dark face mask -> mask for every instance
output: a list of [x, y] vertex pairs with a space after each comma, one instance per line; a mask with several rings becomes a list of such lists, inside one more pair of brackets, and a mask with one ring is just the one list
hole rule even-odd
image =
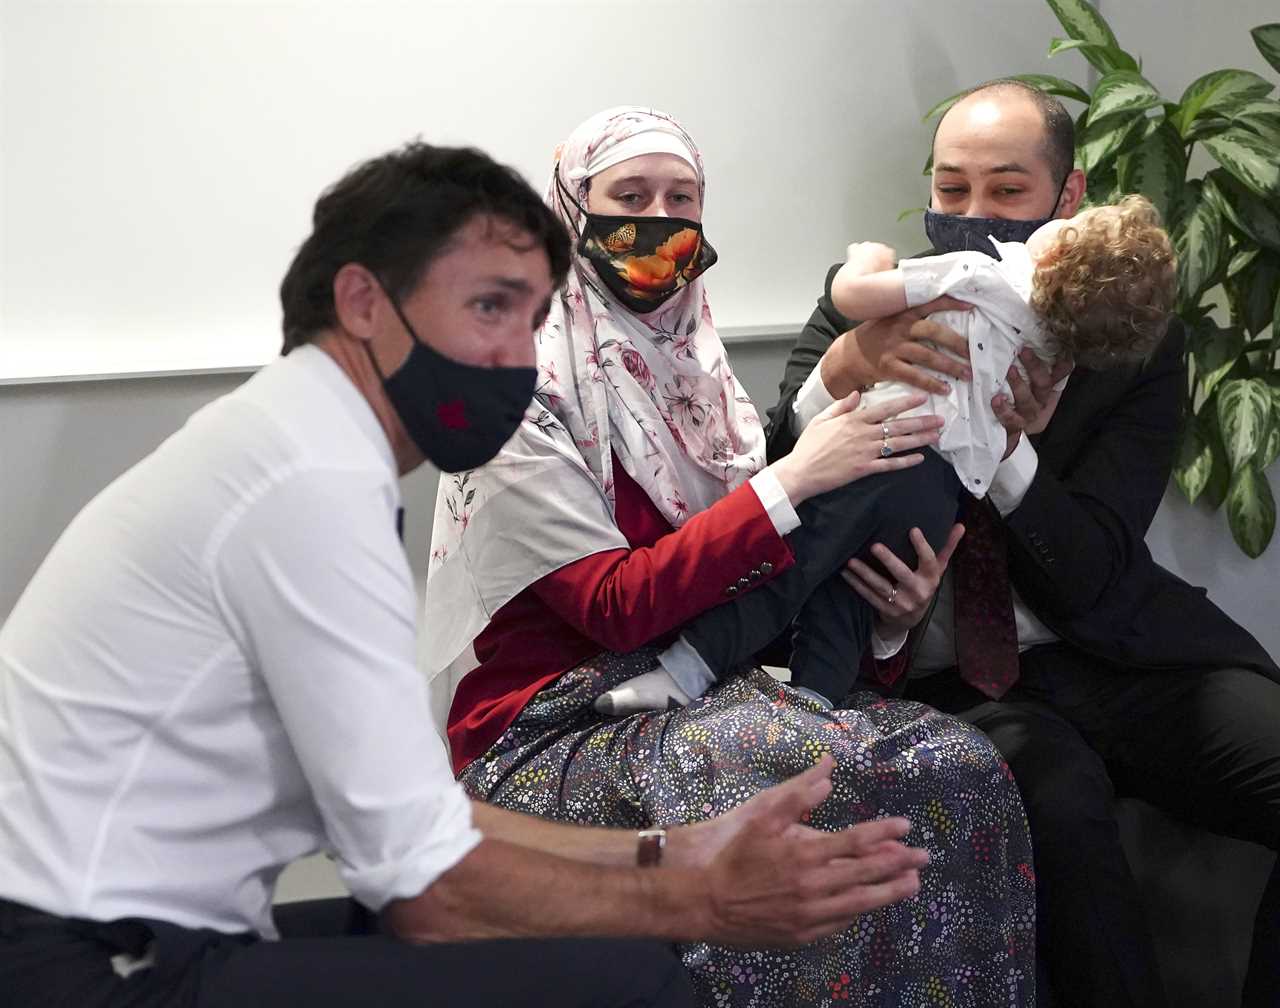
[[1054, 214], [1048, 217], [1030, 220], [970, 217], [941, 213], [929, 208], [925, 210], [925, 232], [936, 253], [946, 253], [969, 250], [978, 251], [992, 258], [1000, 258], [988, 235], [1001, 242], [1026, 242], [1036, 230], [1054, 218], [1065, 187], [1065, 177], [1054, 203]]
[[570, 196], [560, 181], [557, 168], [556, 179], [562, 201], [568, 200], [581, 212], [583, 221], [577, 245], [577, 252], [589, 261], [609, 291], [627, 308], [641, 314], [655, 310], [714, 264], [719, 256], [703, 238], [701, 223], [681, 218], [595, 214], [589, 212]]
[[390, 402], [410, 438], [427, 459], [444, 472], [457, 472], [477, 468], [495, 457], [517, 429], [534, 395], [537, 369], [530, 367], [485, 367], [463, 364], [438, 352], [420, 339], [393, 297], [387, 296], [414, 344], [404, 363], [390, 376], [383, 375], [366, 341], [365, 348]]

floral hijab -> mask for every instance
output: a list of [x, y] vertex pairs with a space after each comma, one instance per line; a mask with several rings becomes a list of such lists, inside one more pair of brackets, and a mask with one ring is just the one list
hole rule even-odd
[[[538, 335], [538, 384], [535, 399], [520, 429], [494, 461], [473, 472], [441, 477], [434, 523], [423, 645], [432, 676], [452, 664], [455, 678], [475, 663], [468, 647], [496, 610], [542, 576], [584, 556], [629, 545], [614, 521], [614, 458], [675, 528], [739, 486], [764, 465], [764, 437], [756, 410], [733, 374], [713, 323], [701, 280], [695, 278], [654, 312], [638, 316], [614, 300], [586, 260], [578, 255]], [[677, 153], [696, 171], [700, 193], [705, 185], [700, 153], [678, 122], [661, 111], [622, 106], [599, 114], [581, 124], [561, 147], [546, 198], [574, 234], [581, 229], [581, 209], [559, 191], [560, 186], [585, 207], [591, 177], [614, 164], [646, 153]]]

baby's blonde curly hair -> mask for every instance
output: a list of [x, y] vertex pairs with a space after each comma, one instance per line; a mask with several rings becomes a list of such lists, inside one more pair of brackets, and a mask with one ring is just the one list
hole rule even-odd
[[1145, 359], [1163, 339], [1176, 298], [1176, 263], [1173, 249], [1154, 206], [1143, 196], [1130, 194], [1114, 205], [1099, 207], [1084, 214], [1081, 221], [1064, 226], [1034, 272], [1031, 305], [1044, 324], [1049, 341], [1058, 353], [1069, 352], [1077, 363], [1095, 370]]

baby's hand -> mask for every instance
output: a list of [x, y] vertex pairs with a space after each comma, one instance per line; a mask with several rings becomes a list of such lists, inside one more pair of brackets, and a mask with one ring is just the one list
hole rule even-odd
[[871, 273], [894, 269], [898, 258], [895, 250], [889, 246], [878, 242], [855, 242], [847, 247], [846, 259], [858, 273]]

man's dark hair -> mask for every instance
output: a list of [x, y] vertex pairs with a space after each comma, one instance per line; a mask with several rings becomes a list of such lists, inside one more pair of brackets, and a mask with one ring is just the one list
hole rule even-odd
[[376, 275], [389, 295], [399, 302], [413, 290], [432, 261], [445, 251], [459, 230], [477, 215], [489, 215], [528, 235], [533, 248], [540, 244], [548, 254], [554, 285], [563, 283], [570, 264], [569, 235], [552, 211], [516, 172], [475, 149], [437, 147], [421, 142], [412, 142], [399, 149], [360, 164], [322, 194], [314, 207], [312, 233], [301, 245], [280, 286], [285, 354], [336, 323], [333, 295], [333, 279], [343, 264], [360, 263]]
[[1014, 78], [1000, 78], [977, 85], [963, 94], [956, 104], [978, 93], [990, 90], [1013, 90], [1024, 94], [1037, 108], [1041, 114], [1044, 126], [1044, 135], [1042, 139], [1042, 151], [1049, 165], [1053, 178], [1061, 185], [1073, 168], [1075, 159], [1075, 137], [1074, 122], [1066, 109], [1058, 99], [1035, 86]]

